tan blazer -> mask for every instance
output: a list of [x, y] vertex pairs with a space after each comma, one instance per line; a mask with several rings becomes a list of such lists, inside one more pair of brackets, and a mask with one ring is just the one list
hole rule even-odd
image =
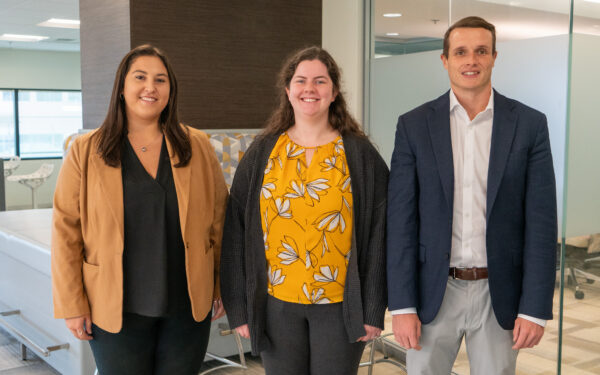
[[[76, 138], [63, 164], [58, 179], [54, 197], [51, 260], [54, 309], [55, 318], [71, 318], [90, 313], [93, 323], [106, 331], [115, 333], [121, 331], [123, 303], [123, 275], [122, 256], [124, 248], [124, 216], [121, 168], [107, 166], [97, 153], [94, 132]], [[212, 301], [220, 295], [218, 288], [218, 271], [224, 216], [228, 192], [219, 162], [206, 134], [198, 130], [189, 128], [192, 156], [188, 166], [172, 169], [178, 201], [180, 221], [185, 251], [188, 288], [194, 319], [199, 322], [206, 317], [212, 306]], [[167, 139], [167, 144], [172, 166], [179, 161]]]

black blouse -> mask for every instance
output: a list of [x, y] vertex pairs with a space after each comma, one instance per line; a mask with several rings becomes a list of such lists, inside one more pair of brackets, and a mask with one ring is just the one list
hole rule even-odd
[[185, 251], [180, 227], [178, 203], [171, 166], [164, 138], [162, 144], [156, 178], [152, 178], [143, 167], [127, 138], [125, 138], [122, 149], [122, 169], [124, 212], [124, 247], [123, 260], [124, 282], [124, 311], [141, 315], [154, 317], [165, 316], [185, 310], [191, 310], [187, 286], [185, 262]]

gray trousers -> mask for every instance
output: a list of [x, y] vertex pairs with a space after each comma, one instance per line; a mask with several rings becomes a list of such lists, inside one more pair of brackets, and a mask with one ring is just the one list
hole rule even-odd
[[516, 370], [516, 360], [518, 351], [512, 349], [512, 331], [501, 328], [496, 319], [491, 304], [488, 280], [466, 281], [449, 278], [441, 307], [435, 319], [430, 323], [422, 326], [420, 343], [423, 348], [419, 351], [412, 349], [407, 352], [407, 369], [409, 375], [425, 374], [436, 375], [450, 374], [464, 336], [470, 365], [471, 375], [514, 375]]
[[266, 334], [271, 342], [271, 348], [260, 353], [266, 375], [348, 375], [357, 374], [359, 364], [365, 346], [365, 342], [350, 343], [343, 322], [342, 303], [307, 305], [285, 302], [269, 296], [267, 301], [266, 328]]

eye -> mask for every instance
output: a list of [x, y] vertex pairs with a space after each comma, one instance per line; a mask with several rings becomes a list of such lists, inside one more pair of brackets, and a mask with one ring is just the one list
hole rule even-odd
[[462, 56], [466, 53], [465, 52], [464, 50], [457, 50], [456, 52], [455, 50], [455, 55], [458, 56]]
[[134, 76], [136, 80], [141, 80], [145, 79], [145, 76], [141, 74], [136, 75]]
[[324, 80], [317, 80], [316, 83], [319, 84], [326, 84], [326, 81]]
[[477, 53], [480, 55], [486, 55], [488, 53], [487, 49], [482, 49], [484, 48], [477, 50]]
[[155, 81], [158, 83], [165, 83], [166, 81], [166, 79], [164, 78], [157, 78]]
[[301, 84], [305, 83], [305, 80], [303, 79], [297, 79], [296, 78], [295, 83]]

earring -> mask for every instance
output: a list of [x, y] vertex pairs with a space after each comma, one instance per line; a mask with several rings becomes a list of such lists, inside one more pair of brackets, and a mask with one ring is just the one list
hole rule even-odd
[[120, 95], [120, 100], [124, 100], [124, 97], [122, 92]]

